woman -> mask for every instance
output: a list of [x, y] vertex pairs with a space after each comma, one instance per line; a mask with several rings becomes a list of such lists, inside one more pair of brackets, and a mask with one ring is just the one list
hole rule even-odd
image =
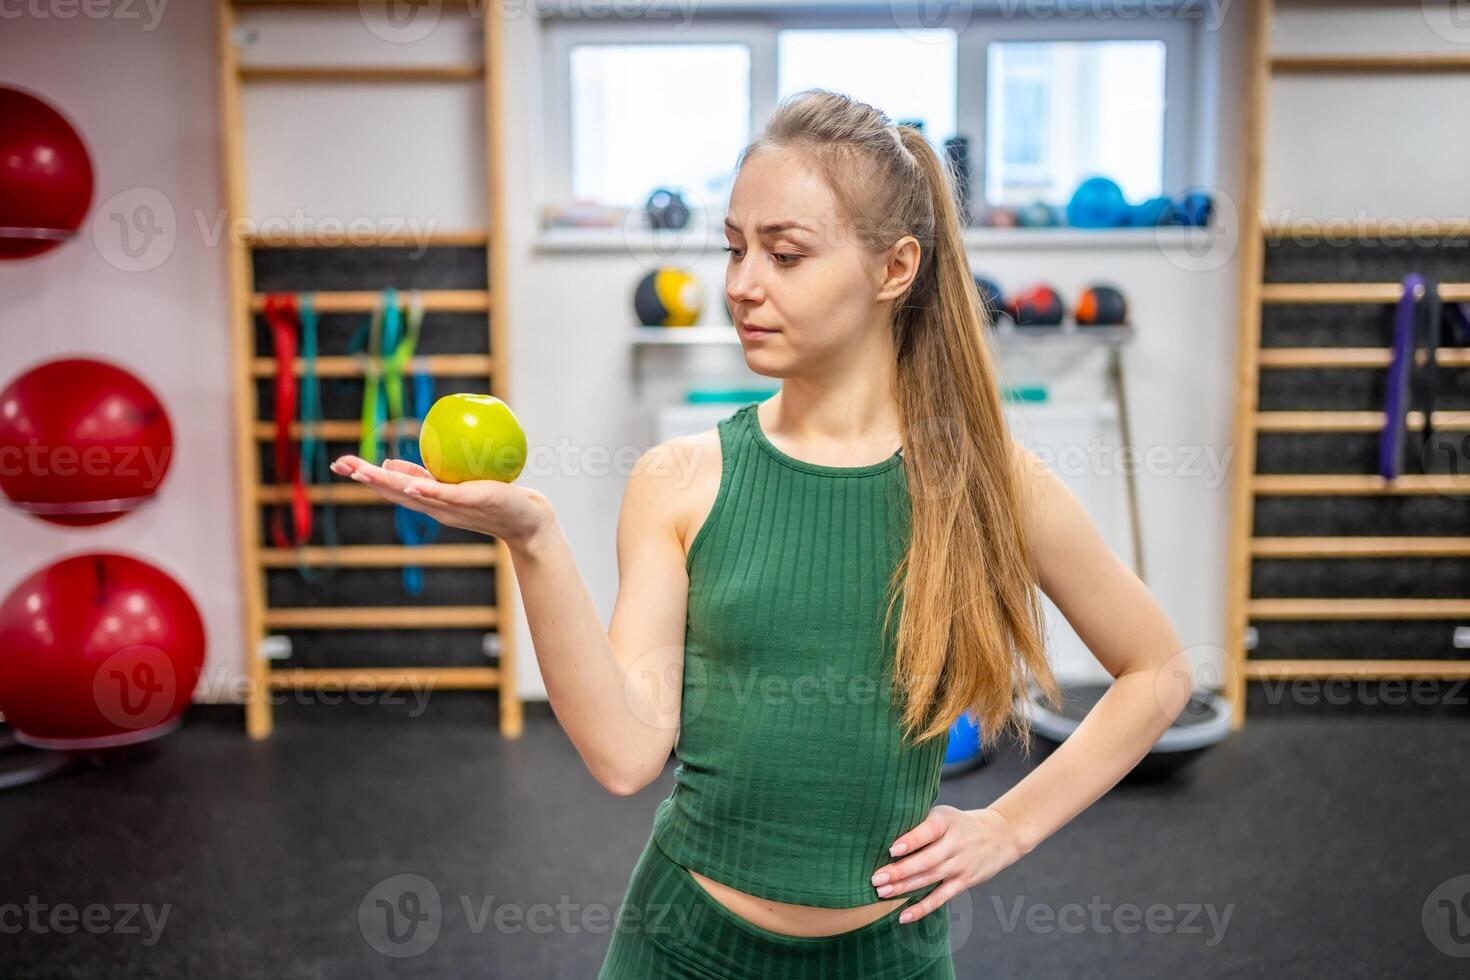
[[[726, 299], [752, 370], [784, 381], [780, 394], [732, 413], [712, 431], [663, 443], [640, 458], [627, 487], [618, 529], [619, 591], [610, 628], [604, 632], [549, 502], [531, 489], [489, 481], [444, 486], [402, 460], [379, 467], [345, 456], [333, 468], [445, 523], [494, 535], [508, 543], [550, 703], [593, 775], [614, 794], [631, 795], [655, 780], [676, 748], [675, 783], [633, 872], [600, 978], [953, 978], [946, 901], [1011, 865], [1115, 784], [1148, 750], [1186, 703], [1189, 684], [1163, 683], [1179, 640], [1141, 582], [1107, 549], [1075, 497], [1009, 436], [946, 168], [922, 135], [863, 103], [815, 89], [786, 100], [740, 159], [727, 219]], [[934, 803], [950, 724], [971, 709], [989, 747], [1004, 733], [1026, 741], [1027, 719], [1015, 706], [1030, 684], [1059, 700], [1045, 655], [1039, 585], [1118, 681], [1068, 741], [992, 806], [968, 812]]]

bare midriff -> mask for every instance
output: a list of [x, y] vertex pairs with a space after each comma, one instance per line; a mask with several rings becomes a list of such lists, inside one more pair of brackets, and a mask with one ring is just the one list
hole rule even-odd
[[761, 928], [789, 935], [806, 937], [829, 936], [857, 929], [878, 919], [908, 900], [905, 896], [850, 908], [828, 908], [771, 901], [740, 891], [687, 868], [687, 873], [709, 894], [732, 913]]

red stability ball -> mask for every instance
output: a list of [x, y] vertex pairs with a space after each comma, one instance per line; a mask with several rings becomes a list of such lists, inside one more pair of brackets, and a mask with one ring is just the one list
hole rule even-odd
[[69, 122], [57, 110], [33, 94], [14, 87], [0, 86], [0, 213], [0, 259], [21, 259], [51, 250], [73, 236], [81, 226], [92, 200], [94, 181], [92, 163], [83, 140]]
[[74, 357], [43, 363], [25, 372], [0, 391], [0, 489], [15, 507], [54, 523], [77, 526], [105, 523], [130, 511], [154, 496], [172, 460], [172, 432], [168, 415], [155, 394], [133, 374], [108, 362]]
[[176, 728], [199, 679], [205, 652], [205, 632], [199, 613], [186, 591], [167, 574], [140, 560], [117, 554], [85, 554], [63, 560], [40, 570], [21, 582], [0, 605], [0, 708], [18, 740], [37, 747], [74, 750], [109, 748], [156, 738]]

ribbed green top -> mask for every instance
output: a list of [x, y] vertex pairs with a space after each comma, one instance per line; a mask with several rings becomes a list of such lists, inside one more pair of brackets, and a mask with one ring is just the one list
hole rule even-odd
[[831, 467], [782, 454], [761, 431], [754, 403], [718, 422], [723, 472], [714, 506], [690, 547], [687, 627], [675, 788], [657, 810], [653, 839], [675, 862], [743, 891], [775, 901], [844, 909], [879, 901], [869, 876], [891, 859], [887, 850], [896, 838], [923, 820], [935, 802], [947, 738], [935, 739], [916, 749], [902, 741], [898, 724], [901, 708], [890, 694], [893, 658], [892, 636], [882, 637], [887, 583], [908, 542], [910, 518], [902, 455], [862, 467]]

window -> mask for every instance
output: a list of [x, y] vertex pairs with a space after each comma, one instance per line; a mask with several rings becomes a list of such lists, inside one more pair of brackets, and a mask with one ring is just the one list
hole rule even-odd
[[[739, 153], [784, 97], [812, 87], [843, 92], [878, 107], [896, 122], [919, 122], [936, 148], [955, 133], [967, 139], [973, 213], [978, 217], [986, 204], [1021, 206], [1039, 198], [1062, 205], [1083, 178], [1100, 173], [1117, 181], [1130, 201], [1177, 192], [1210, 178], [1195, 165], [1210, 159], [1209, 128], [1200, 122], [1212, 108], [1197, 89], [1195, 61], [1203, 44], [1199, 19], [1186, 16], [1138, 19], [968, 16], [959, 27], [895, 29], [891, 9], [864, 12], [857, 4], [838, 13], [752, 0], [748, 16], [726, 9], [676, 24], [650, 16], [598, 19], [554, 15], [546, 17], [544, 202], [552, 212], [574, 200], [608, 208], [638, 208], [656, 185], [687, 188], [695, 225], [717, 221], [726, 204]], [[593, 207], [565, 222], [600, 219]]]
[[987, 46], [986, 199], [993, 205], [1021, 205], [1040, 198], [1053, 203], [1065, 201], [1082, 178], [1099, 174], [1116, 180], [1129, 200], [1140, 200], [1163, 193], [1165, 76], [1165, 44], [1157, 40], [1066, 42], [999, 42]]
[[571, 143], [572, 155], [571, 191], [575, 198], [609, 206], [638, 207], [657, 186], [675, 186], [693, 191], [691, 206], [726, 198], [738, 155], [750, 138], [750, 52], [746, 46], [735, 44], [610, 44], [574, 46], [570, 58]]
[[953, 30], [816, 30], [794, 29], [781, 31], [777, 38], [778, 97], [783, 98], [807, 88], [817, 87], [841, 92], [884, 110], [895, 122], [922, 121], [924, 134], [936, 143], [956, 132], [956, 95], [957, 38]]

